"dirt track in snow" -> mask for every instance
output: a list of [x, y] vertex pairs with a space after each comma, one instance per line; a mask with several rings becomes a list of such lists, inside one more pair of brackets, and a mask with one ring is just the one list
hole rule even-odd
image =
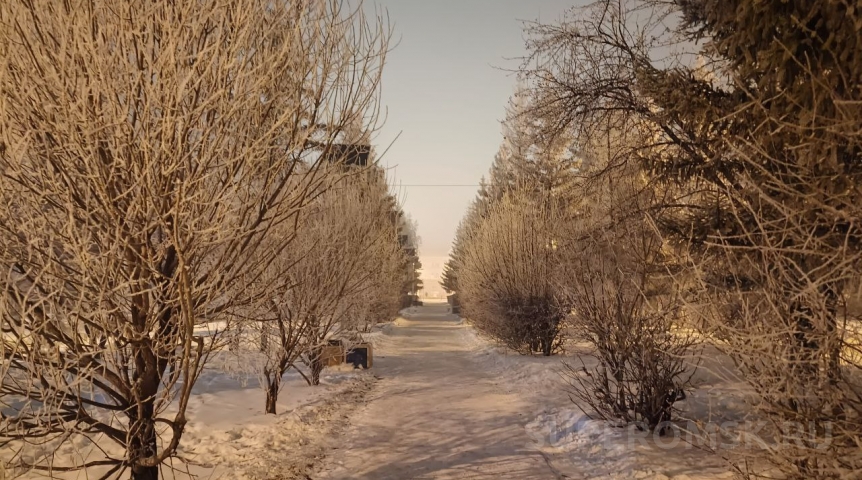
[[529, 447], [530, 441], [524, 427], [529, 420], [529, 407], [516, 393], [507, 393], [496, 385], [497, 379], [474, 361], [462, 337], [458, 317], [448, 314], [446, 305], [437, 304], [418, 308], [413, 314], [399, 320], [389, 333], [386, 344], [375, 353], [373, 371], [380, 379], [364, 406], [350, 415], [350, 425], [336, 450], [330, 451], [317, 478], [324, 479], [518, 479], [559, 479], [540, 453]]

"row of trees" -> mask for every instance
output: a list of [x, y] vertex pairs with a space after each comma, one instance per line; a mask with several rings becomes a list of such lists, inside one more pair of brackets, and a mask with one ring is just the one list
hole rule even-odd
[[[154, 479], [177, 451], [187, 422], [186, 406], [196, 382], [212, 358], [234, 339], [254, 339], [256, 356], [250, 361], [268, 391], [266, 411], [273, 411], [282, 375], [301, 358], [315, 382], [320, 373], [320, 345], [330, 337], [396, 313], [407, 261], [397, 233], [404, 222], [379, 169], [361, 167], [369, 152], [368, 139], [378, 124], [380, 80], [391, 33], [386, 23], [338, 0], [183, 2], [35, 2], [14, 0], [0, 3], [0, 202], [0, 265], [3, 269], [0, 304], [0, 460], [11, 467], [55, 472], [96, 467], [104, 478]], [[97, 445], [101, 455], [55, 460], [52, 453], [65, 443]]]
[[[751, 417], [769, 422], [772, 440], [753, 453], [758, 461], [737, 463], [742, 474], [787, 478], [850, 478], [862, 468], [862, 362], [858, 302], [862, 256], [862, 142], [859, 110], [862, 69], [858, 9], [843, 1], [780, 2], [604, 1], [570, 12], [560, 23], [528, 25], [530, 55], [521, 71], [531, 106], [515, 118], [529, 118], [535, 145], [546, 146], [564, 139], [577, 152], [576, 175], [555, 205], [550, 237], [558, 239], [554, 304], [569, 318], [571, 333], [592, 344], [600, 363], [592, 372], [573, 366], [570, 377], [575, 395], [606, 416], [660, 425], [687, 379], [681, 359], [697, 350], [690, 332], [734, 361], [737, 376], [751, 387]], [[446, 284], [459, 294], [470, 318], [493, 313], [476, 300], [496, 288], [490, 276], [475, 284], [470, 250], [490, 248], [480, 231], [495, 218], [482, 194], [460, 229]], [[514, 231], [535, 221], [521, 209]]]
[[410, 228], [390, 195], [381, 168], [358, 169], [348, 176], [340, 175], [337, 183], [318, 193], [300, 215], [297, 221], [279, 234], [295, 236], [292, 246], [270, 264], [261, 281], [265, 283], [283, 283], [284, 287], [270, 297], [261, 310], [248, 315], [228, 319], [226, 339], [231, 347], [230, 372], [258, 378], [266, 394], [266, 412], [274, 414], [283, 376], [291, 369], [297, 370], [310, 385], [318, 385], [326, 361], [325, 350], [329, 340], [336, 340], [346, 347], [361, 340], [361, 335], [378, 322], [392, 320], [401, 307], [405, 284], [412, 276], [409, 253], [399, 241], [399, 233], [408, 232]]
[[564, 140], [546, 144], [535, 141], [541, 123], [530, 114], [532, 98], [523, 85], [509, 105], [507, 120], [503, 124], [504, 140], [494, 160], [488, 182], [483, 182], [478, 195], [458, 228], [450, 260], [444, 268], [442, 284], [447, 291], [455, 294], [473, 323], [511, 348], [525, 353], [534, 352], [550, 355], [559, 350], [566, 308], [556, 280], [561, 254], [559, 242], [562, 233], [559, 227], [571, 212], [565, 200], [575, 177], [576, 160]]
[[549, 356], [562, 350], [569, 340], [591, 346], [599, 365], [588, 369], [584, 363], [566, 365], [571, 393], [594, 413], [606, 419], [637, 422], [650, 429], [664, 429], [671, 417], [674, 402], [683, 396], [691, 373], [686, 357], [696, 345], [692, 334], [683, 334], [682, 299], [672, 288], [675, 269], [647, 208], [665, 194], [648, 186], [642, 171], [633, 164], [614, 169], [626, 147], [638, 139], [633, 130], [608, 129], [601, 141], [594, 135], [585, 142], [567, 133], [549, 142], [542, 136], [547, 122], [534, 107], [537, 93], [524, 87], [513, 99], [504, 127], [505, 139], [490, 172], [490, 182], [485, 183], [458, 230], [451, 258], [444, 272], [443, 286], [458, 296], [465, 314], [474, 326], [513, 350]]

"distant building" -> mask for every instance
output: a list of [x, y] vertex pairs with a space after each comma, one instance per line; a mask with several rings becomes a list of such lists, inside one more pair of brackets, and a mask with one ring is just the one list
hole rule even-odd
[[323, 160], [332, 163], [337, 163], [349, 166], [359, 166], [364, 167], [368, 165], [371, 152], [371, 146], [360, 144], [331, 144], [324, 149], [323, 154]]

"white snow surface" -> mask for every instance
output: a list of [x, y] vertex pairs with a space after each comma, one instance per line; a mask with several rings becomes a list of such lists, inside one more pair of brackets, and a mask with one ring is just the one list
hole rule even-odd
[[636, 430], [611, 427], [606, 422], [589, 420], [569, 399], [560, 376], [561, 362], [573, 357], [532, 357], [512, 354], [484, 339], [458, 317], [449, 314], [445, 303], [405, 310], [403, 316], [378, 337], [384, 343], [376, 344], [375, 372], [380, 378], [365, 405], [354, 413], [342, 444], [348, 447], [337, 455], [328, 456], [315, 478], [328, 479], [562, 479], [650, 479], [707, 480], [733, 477], [721, 459], [685, 444], [684, 439], [654, 438]]
[[[254, 379], [243, 383], [213, 365], [197, 383], [188, 410], [189, 422], [178, 452], [188, 463], [174, 462], [178, 471], [163, 470], [164, 479], [190, 478], [238, 480], [339, 479], [648, 479], [709, 480], [733, 477], [721, 459], [691, 446], [679, 438], [661, 438], [587, 418], [569, 399], [560, 373], [563, 361], [592, 361], [587, 357], [578, 358], [576, 352], [554, 357], [524, 356], [508, 352], [482, 337], [459, 317], [449, 314], [446, 304], [428, 304], [404, 310], [401, 318], [362, 336], [374, 345], [374, 365], [370, 371], [358, 372], [348, 368], [325, 369], [321, 387], [308, 387], [296, 373], [288, 375], [278, 403], [278, 415], [263, 415], [264, 395]], [[683, 409], [698, 417], [716, 406], [710, 406], [703, 386], [684, 402]], [[79, 445], [58, 451], [57, 458], [96, 449], [91, 446]], [[97, 470], [57, 477], [71, 479], [99, 478]], [[734, 406], [733, 395], [718, 395], [729, 400], [718, 409]], [[24, 479], [46, 478], [29, 472]]]
[[[324, 369], [320, 385], [311, 387], [296, 373], [286, 375], [283, 388], [279, 395], [276, 415], [264, 415], [265, 396], [256, 379], [239, 380], [221, 370], [217, 358], [196, 383], [186, 411], [188, 420], [179, 448], [178, 457], [170, 465], [162, 468], [161, 478], [168, 480], [196, 478], [201, 479], [221, 480], [306, 479], [327, 450], [337, 447], [338, 436], [350, 411], [360, 404], [375, 380], [370, 372], [363, 372], [344, 367]], [[97, 438], [94, 443], [84, 442], [63, 445], [54, 453], [57, 464], [68, 465], [71, 461], [103, 458], [97, 446], [121, 457], [123, 452]], [[46, 472], [31, 471], [18, 478], [25, 480], [52, 478], [81, 480], [100, 478], [105, 469], [91, 468], [75, 472], [53, 472], [53, 478]]]

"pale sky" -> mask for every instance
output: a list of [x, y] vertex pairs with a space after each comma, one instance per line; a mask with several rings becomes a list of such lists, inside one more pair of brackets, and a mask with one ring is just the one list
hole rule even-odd
[[[389, 168], [389, 176], [406, 211], [418, 222], [421, 240], [420, 253], [423, 257], [447, 255], [458, 223], [475, 195], [479, 181], [487, 173], [502, 139], [500, 124], [507, 102], [515, 87], [515, 75], [499, 69], [515, 69], [525, 52], [521, 20], [540, 20], [548, 22], [556, 20], [568, 9], [585, 1], [581, 0], [377, 0], [374, 4], [388, 10], [398, 44], [388, 59], [383, 78], [383, 103], [388, 110], [388, 117], [375, 142], [381, 153], [401, 131], [401, 135], [380, 162]], [[411, 185], [451, 185], [471, 185], [466, 187], [439, 187]]]

